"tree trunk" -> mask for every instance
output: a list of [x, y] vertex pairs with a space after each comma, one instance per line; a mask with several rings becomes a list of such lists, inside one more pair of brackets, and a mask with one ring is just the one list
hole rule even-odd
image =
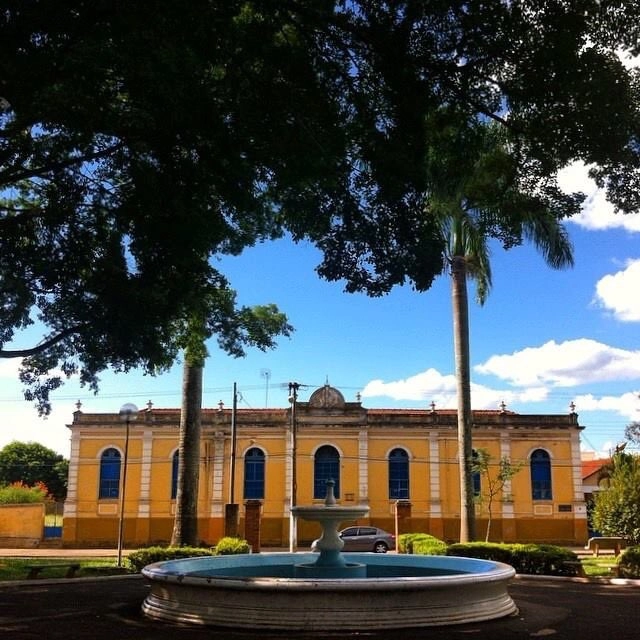
[[195, 546], [199, 545], [198, 528], [198, 498], [201, 428], [201, 415], [203, 376], [203, 366], [201, 362], [193, 363], [187, 352], [183, 368], [182, 400], [179, 439], [179, 454], [175, 518], [171, 542], [171, 546]]
[[460, 542], [464, 543], [475, 539], [475, 511], [473, 497], [472, 460], [472, 425], [469, 336], [468, 305], [466, 266], [464, 257], [454, 256], [452, 260], [452, 301], [456, 381], [457, 389], [457, 413], [460, 492]]

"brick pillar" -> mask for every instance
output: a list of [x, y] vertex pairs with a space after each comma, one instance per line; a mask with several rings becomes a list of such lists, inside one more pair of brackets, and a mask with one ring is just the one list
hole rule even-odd
[[225, 536], [230, 537], [238, 537], [239, 533], [239, 505], [236, 503], [229, 503], [225, 505]]
[[401, 534], [407, 532], [406, 528], [410, 529], [410, 524], [412, 512], [412, 504], [407, 500], [398, 500], [396, 503], [396, 516], [395, 520], [396, 532], [396, 538]]
[[254, 552], [260, 552], [260, 539], [261, 517], [261, 512], [262, 502], [259, 500], [247, 500], [245, 503], [245, 532], [244, 536]]

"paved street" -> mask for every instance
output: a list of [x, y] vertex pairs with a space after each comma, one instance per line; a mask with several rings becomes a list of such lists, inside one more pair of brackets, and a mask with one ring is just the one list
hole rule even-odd
[[[149, 590], [142, 576], [110, 578], [6, 583], [0, 585], [0, 636], [13, 639], [63, 640], [150, 640], [201, 639], [247, 640], [257, 638], [257, 633], [195, 627], [178, 627], [149, 620], [140, 613], [140, 605]], [[362, 634], [296, 634], [296, 638], [366, 638], [372, 640], [465, 639], [500, 640], [551, 636], [558, 639], [603, 640], [610, 638], [621, 640], [638, 638], [640, 587], [637, 581], [618, 581], [597, 583], [563, 579], [518, 578], [511, 584], [510, 591], [519, 608], [519, 614], [499, 621], [451, 627]], [[260, 639], [292, 638], [292, 633], [261, 633]]]

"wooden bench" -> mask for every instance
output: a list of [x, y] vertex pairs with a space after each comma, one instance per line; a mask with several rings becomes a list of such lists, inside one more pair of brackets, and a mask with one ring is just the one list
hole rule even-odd
[[624, 538], [620, 537], [591, 537], [585, 546], [585, 549], [592, 551], [596, 557], [599, 556], [601, 550], [612, 550], [615, 556], [619, 555], [621, 550], [626, 546]]
[[26, 566], [28, 572], [27, 579], [35, 579], [43, 570], [53, 568], [67, 568], [65, 578], [71, 578], [75, 577], [75, 573], [80, 569], [80, 563], [50, 563], [46, 564], [35, 564]]

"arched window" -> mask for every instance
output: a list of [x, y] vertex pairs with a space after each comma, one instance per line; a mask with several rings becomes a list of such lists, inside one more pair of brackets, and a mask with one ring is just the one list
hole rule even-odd
[[340, 494], [340, 459], [338, 451], [333, 447], [325, 444], [316, 451], [314, 459], [314, 499], [325, 499], [327, 489], [326, 484], [327, 480], [332, 480], [335, 482], [334, 491], [334, 495], [337, 499]]
[[177, 495], [178, 474], [179, 456], [179, 452], [180, 451], [176, 450], [172, 457], [172, 465], [171, 488], [171, 499], [176, 499]]
[[121, 459], [120, 452], [114, 448], [108, 448], [102, 454], [100, 461], [99, 498], [118, 498], [119, 494]]
[[261, 449], [254, 447], [247, 451], [244, 458], [244, 499], [263, 499], [265, 494], [265, 458], [264, 453]]
[[[479, 497], [481, 494], [481, 472], [478, 470], [474, 470], [472, 474], [472, 479], [473, 493], [474, 497]], [[480, 457], [477, 451], [474, 448], [472, 451], [472, 462], [476, 469], [480, 461]]]
[[551, 466], [549, 454], [545, 451], [541, 449], [537, 449], [531, 454], [530, 461], [532, 496], [533, 500], [552, 500], [551, 470]]
[[409, 499], [409, 460], [407, 452], [399, 447], [390, 452], [388, 462], [389, 490], [389, 499]]

